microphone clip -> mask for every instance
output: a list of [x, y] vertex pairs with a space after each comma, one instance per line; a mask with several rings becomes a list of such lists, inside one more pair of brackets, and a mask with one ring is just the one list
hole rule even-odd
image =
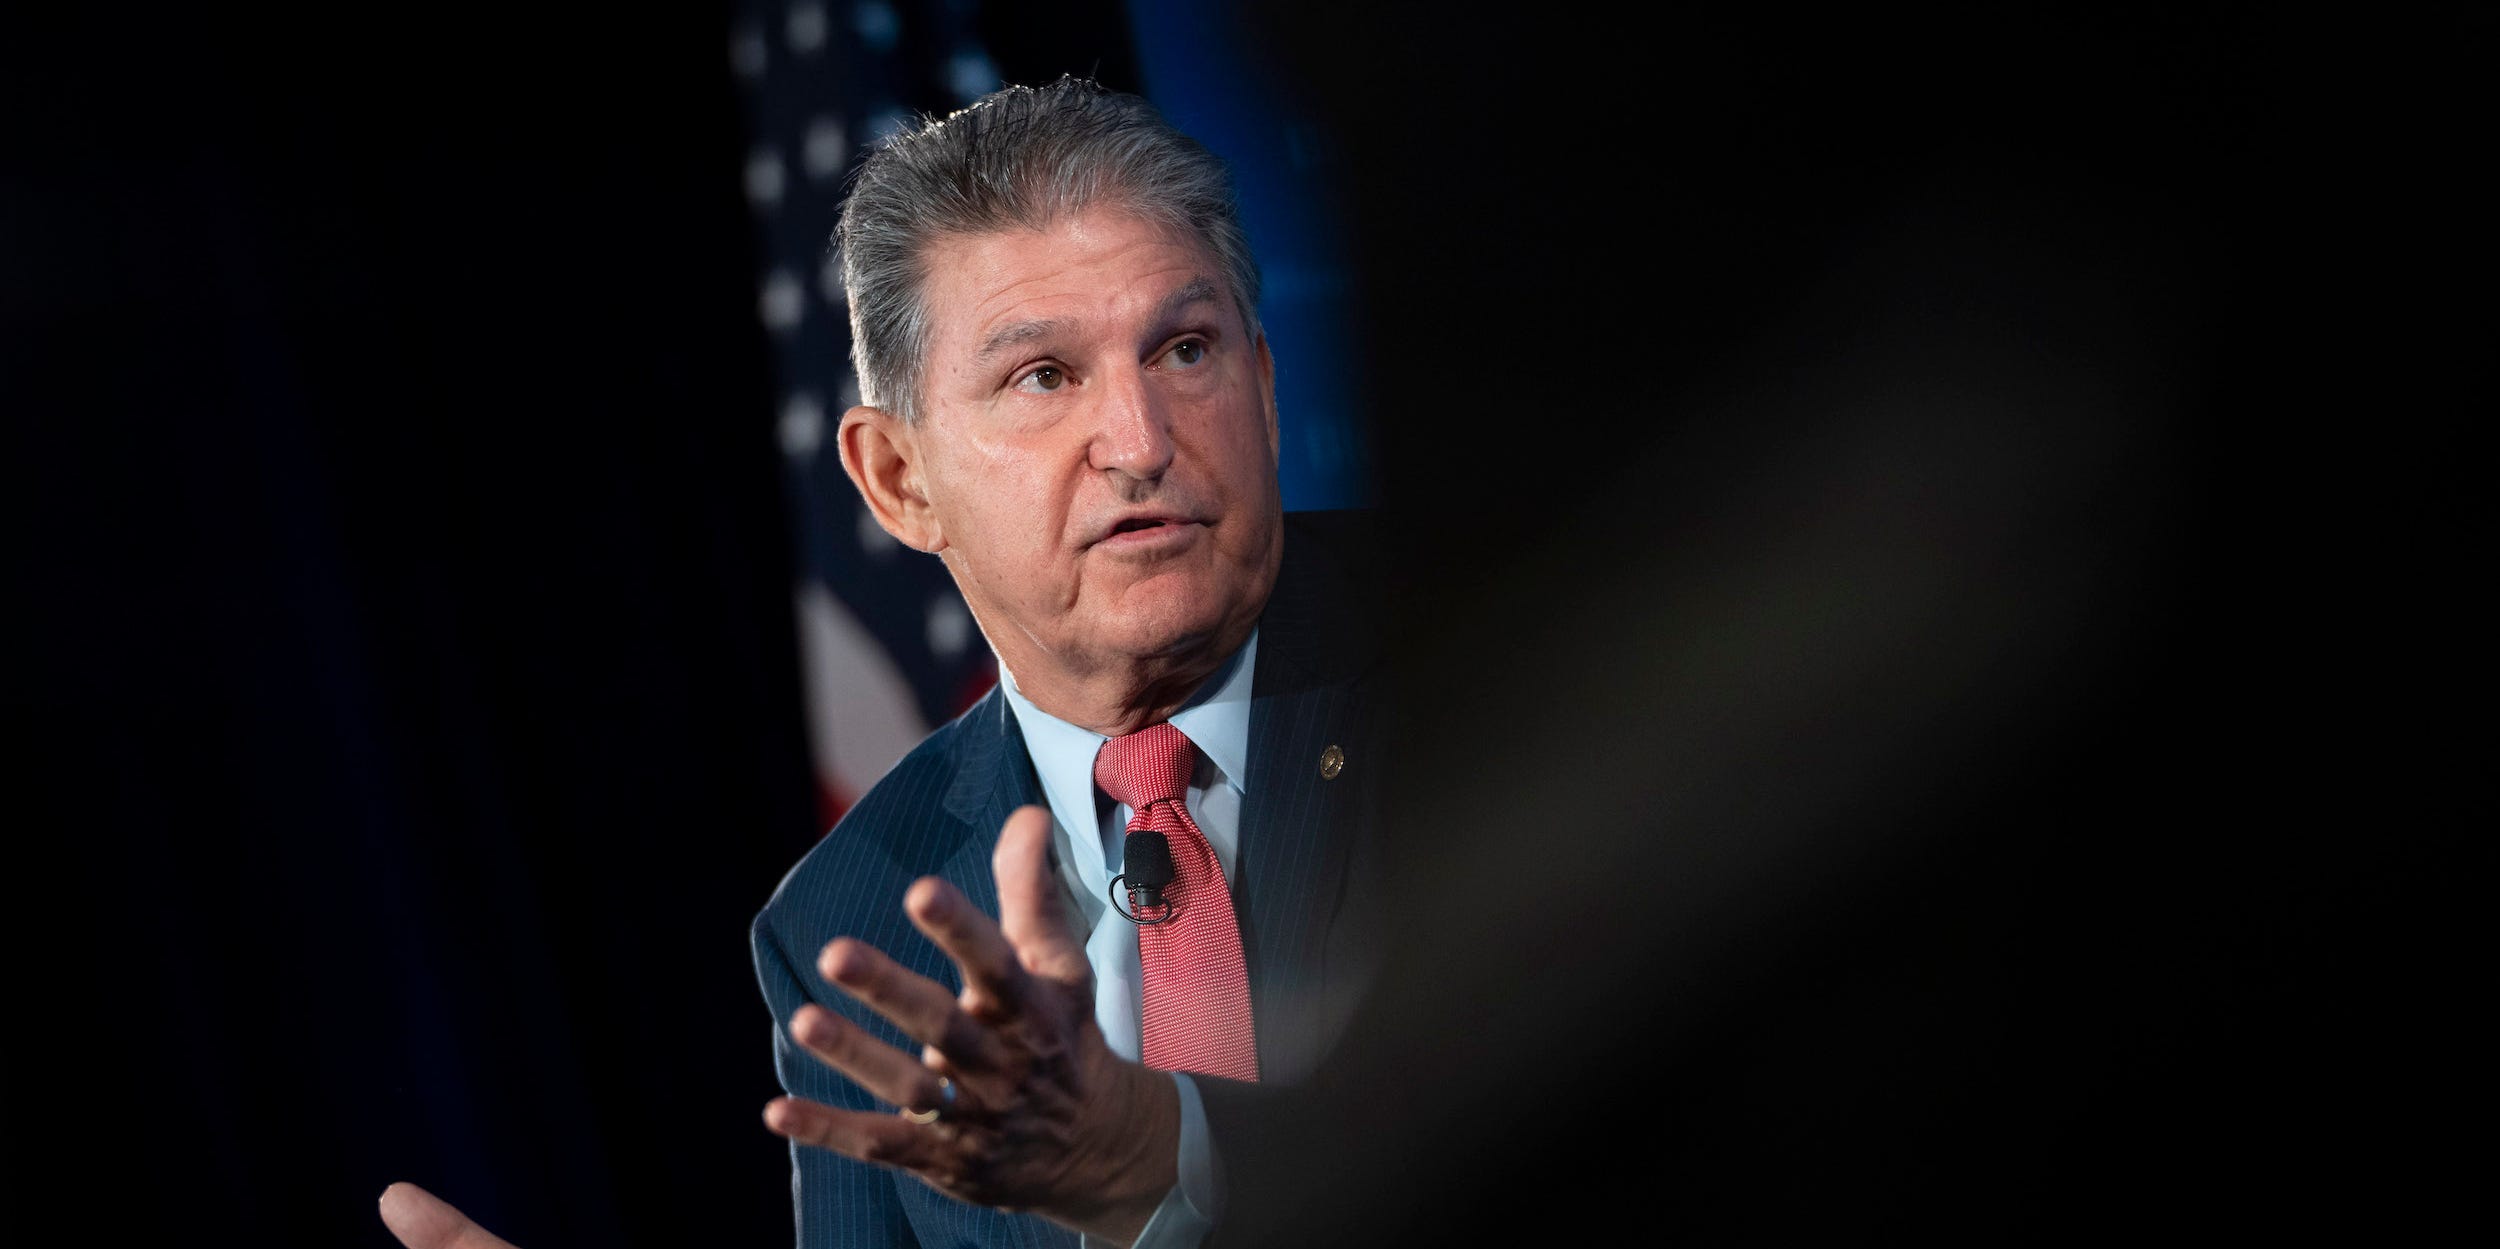
[[1178, 914], [1178, 905], [1164, 898], [1160, 886], [1131, 884], [1126, 890], [1127, 904], [1122, 903], [1122, 882], [1128, 878], [1124, 873], [1113, 878], [1109, 891], [1111, 904], [1124, 916], [1139, 926], [1154, 926], [1171, 922]]
[[[1128, 832], [1123, 845], [1123, 872], [1110, 882], [1110, 900], [1123, 916], [1144, 927], [1167, 923], [1177, 916], [1178, 906], [1164, 898], [1163, 891], [1174, 882], [1176, 871], [1165, 834], [1149, 829]], [[1127, 883], [1128, 905], [1121, 905], [1122, 882]]]

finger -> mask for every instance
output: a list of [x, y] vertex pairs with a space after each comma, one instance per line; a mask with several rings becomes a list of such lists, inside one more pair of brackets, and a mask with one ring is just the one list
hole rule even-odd
[[806, 1050], [884, 1102], [900, 1107], [927, 1108], [938, 1105], [942, 1096], [939, 1075], [908, 1054], [882, 1042], [825, 1008], [809, 1003], [794, 1013], [789, 1026], [791, 1037]]
[[937, 1048], [958, 1066], [972, 1070], [989, 1070], [999, 1062], [998, 1044], [983, 1026], [964, 1013], [951, 990], [905, 968], [872, 947], [851, 938], [839, 938], [825, 946], [817, 966], [824, 978], [889, 1020], [911, 1038]]
[[380, 1215], [389, 1230], [408, 1249], [515, 1249], [507, 1242], [483, 1230], [455, 1208], [415, 1184], [403, 1181], [388, 1186], [380, 1198]]
[[1062, 887], [1048, 859], [1052, 820], [1046, 808], [1030, 805], [1019, 808], [1006, 822], [993, 857], [993, 872], [1000, 894], [1001, 932], [1024, 968], [1035, 975], [1065, 984], [1083, 984], [1091, 975], [1082, 940], [1070, 927], [1061, 899]]
[[943, 1135], [893, 1115], [845, 1110], [798, 1098], [780, 1097], [767, 1104], [763, 1118], [769, 1130], [797, 1143], [834, 1152], [859, 1160], [906, 1170], [935, 1171], [946, 1163], [945, 1152], [951, 1144]]
[[917, 927], [956, 962], [966, 990], [959, 1003], [976, 1017], [994, 1014], [1018, 1001], [1018, 982], [1023, 975], [1014, 950], [995, 922], [964, 898], [951, 884], [934, 876], [918, 880], [905, 895], [905, 911]]

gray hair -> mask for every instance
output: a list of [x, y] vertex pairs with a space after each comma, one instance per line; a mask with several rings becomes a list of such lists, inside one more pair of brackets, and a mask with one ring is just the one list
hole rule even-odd
[[1217, 260], [1250, 332], [1256, 337], [1260, 280], [1223, 162], [1197, 142], [1173, 128], [1144, 100], [1077, 77], [1065, 77], [1043, 88], [1006, 87], [940, 120], [930, 117], [882, 142], [855, 174], [833, 238], [849, 300], [853, 363], [863, 401], [915, 423], [922, 417], [920, 385], [932, 333], [923, 290], [932, 252], [947, 237], [1045, 226], [1105, 202], [1199, 238]]

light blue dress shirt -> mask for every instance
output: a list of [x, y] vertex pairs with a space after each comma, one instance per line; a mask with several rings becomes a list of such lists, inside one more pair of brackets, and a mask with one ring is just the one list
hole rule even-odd
[[[1054, 823], [1054, 845], [1087, 939], [1086, 954], [1096, 981], [1096, 1019], [1112, 1051], [1135, 1062], [1142, 1051], [1142, 979], [1135, 925], [1110, 904], [1111, 881], [1120, 873], [1129, 808], [1102, 795], [1093, 783], [1094, 760], [1107, 737], [1048, 715], [1023, 696], [1011, 671], [1001, 662], [1002, 686], [1018, 722]], [[1236, 876], [1257, 639], [1256, 631], [1169, 721], [1196, 745], [1201, 755], [1184, 800], [1191, 816], [1211, 845], [1228, 880]], [[1173, 1073], [1182, 1113], [1177, 1184], [1142, 1231], [1136, 1249], [1199, 1245], [1221, 1215], [1220, 1172], [1197, 1091], [1187, 1074]]]

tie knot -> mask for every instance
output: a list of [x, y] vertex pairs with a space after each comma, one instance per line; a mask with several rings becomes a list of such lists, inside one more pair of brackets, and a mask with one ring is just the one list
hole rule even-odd
[[1115, 800], [1141, 813], [1152, 802], [1183, 799], [1194, 768], [1194, 745], [1181, 731], [1167, 722], [1106, 741], [1096, 757], [1094, 774], [1097, 785]]

